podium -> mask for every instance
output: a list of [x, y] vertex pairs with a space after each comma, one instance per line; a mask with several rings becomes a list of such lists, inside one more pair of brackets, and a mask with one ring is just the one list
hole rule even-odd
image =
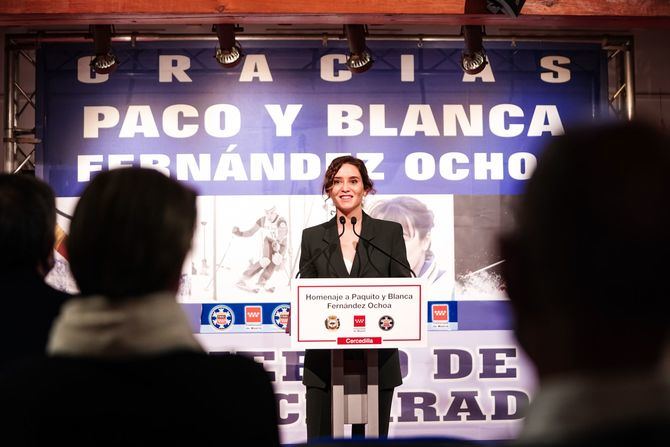
[[[332, 423], [332, 435], [336, 438], [344, 437], [344, 424], [365, 424], [365, 436], [370, 438], [379, 436], [379, 370], [377, 349], [386, 348], [425, 347], [427, 334], [425, 285], [420, 278], [311, 278], [294, 280], [292, 284], [291, 317], [291, 347], [301, 349], [331, 349]], [[362, 351], [362, 355], [352, 355], [352, 350]]]

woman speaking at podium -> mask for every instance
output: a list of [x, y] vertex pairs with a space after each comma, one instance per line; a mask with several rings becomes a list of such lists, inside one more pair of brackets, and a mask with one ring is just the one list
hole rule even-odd
[[[410, 276], [401, 224], [372, 218], [363, 212], [363, 199], [367, 195], [375, 192], [364, 163], [359, 159], [351, 156], [343, 156], [333, 159], [324, 176], [322, 193], [331, 199], [336, 209], [336, 216], [329, 221], [303, 230], [301, 246], [300, 270], [302, 278], [351, 278], [406, 277]], [[306, 418], [308, 439], [332, 436], [331, 407], [332, 396], [331, 381], [331, 350], [308, 349], [305, 353], [303, 383], [306, 387]], [[378, 349], [379, 378], [379, 437], [387, 437], [394, 388], [402, 383], [398, 349]], [[345, 363], [364, 363], [364, 350], [344, 350]], [[363, 436], [365, 428], [363, 424], [353, 424], [352, 436]]]

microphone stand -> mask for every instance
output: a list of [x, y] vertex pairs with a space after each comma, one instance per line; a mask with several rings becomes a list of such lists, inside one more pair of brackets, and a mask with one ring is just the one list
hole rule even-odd
[[338, 233], [338, 239], [332, 242], [325, 247], [322, 248], [304, 264], [302, 268], [301, 267], [295, 276], [296, 279], [303, 273], [306, 267], [310, 265], [332, 245], [336, 242], [339, 242], [339, 240], [345, 232], [345, 227], [346, 219], [340, 215], [339, 222], [342, 226], [342, 231]]

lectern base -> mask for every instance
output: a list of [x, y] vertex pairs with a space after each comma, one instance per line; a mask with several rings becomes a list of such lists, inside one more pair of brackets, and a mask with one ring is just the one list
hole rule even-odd
[[359, 362], [356, 355], [349, 359], [343, 350], [331, 350], [332, 409], [332, 435], [335, 439], [344, 437], [344, 424], [365, 424], [365, 438], [378, 438], [380, 433], [379, 424], [378, 355], [377, 350], [364, 350], [364, 362]]
[[[312, 387], [307, 387], [306, 394], [307, 434], [308, 440], [333, 436], [332, 429], [332, 397], [331, 389], [327, 389]], [[394, 394], [394, 389], [383, 389], [379, 391], [379, 438], [386, 438], [388, 433], [390, 411]], [[366, 424], [352, 424], [351, 429], [351, 435], [357, 437], [363, 437], [366, 435], [365, 430]]]

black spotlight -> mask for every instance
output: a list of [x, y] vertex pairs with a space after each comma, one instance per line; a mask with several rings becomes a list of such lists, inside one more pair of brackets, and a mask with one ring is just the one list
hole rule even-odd
[[241, 45], [235, 39], [236, 26], [232, 24], [221, 24], [213, 26], [217, 34], [219, 45], [214, 56], [218, 63], [227, 68], [231, 68], [237, 66], [241, 61], [244, 56]]
[[365, 39], [366, 33], [366, 27], [363, 25], [345, 25], [345, 33], [347, 37], [350, 53], [347, 59], [346, 64], [350, 71], [354, 73], [361, 73], [366, 71], [372, 67], [374, 61], [370, 52], [366, 45]]
[[525, 2], [525, 0], [487, 0], [487, 6], [488, 11], [494, 14], [503, 13], [510, 16], [514, 17], [518, 17]]
[[97, 74], [108, 74], [116, 70], [119, 63], [118, 58], [112, 53], [111, 39], [114, 31], [112, 25], [91, 25], [90, 30], [93, 37], [95, 48], [95, 55], [90, 62], [90, 66]]
[[484, 69], [487, 64], [487, 58], [483, 46], [482, 38], [483, 32], [483, 27], [476, 25], [467, 25], [463, 27], [463, 31], [465, 47], [461, 56], [461, 67], [465, 73], [472, 75], [478, 74]]

